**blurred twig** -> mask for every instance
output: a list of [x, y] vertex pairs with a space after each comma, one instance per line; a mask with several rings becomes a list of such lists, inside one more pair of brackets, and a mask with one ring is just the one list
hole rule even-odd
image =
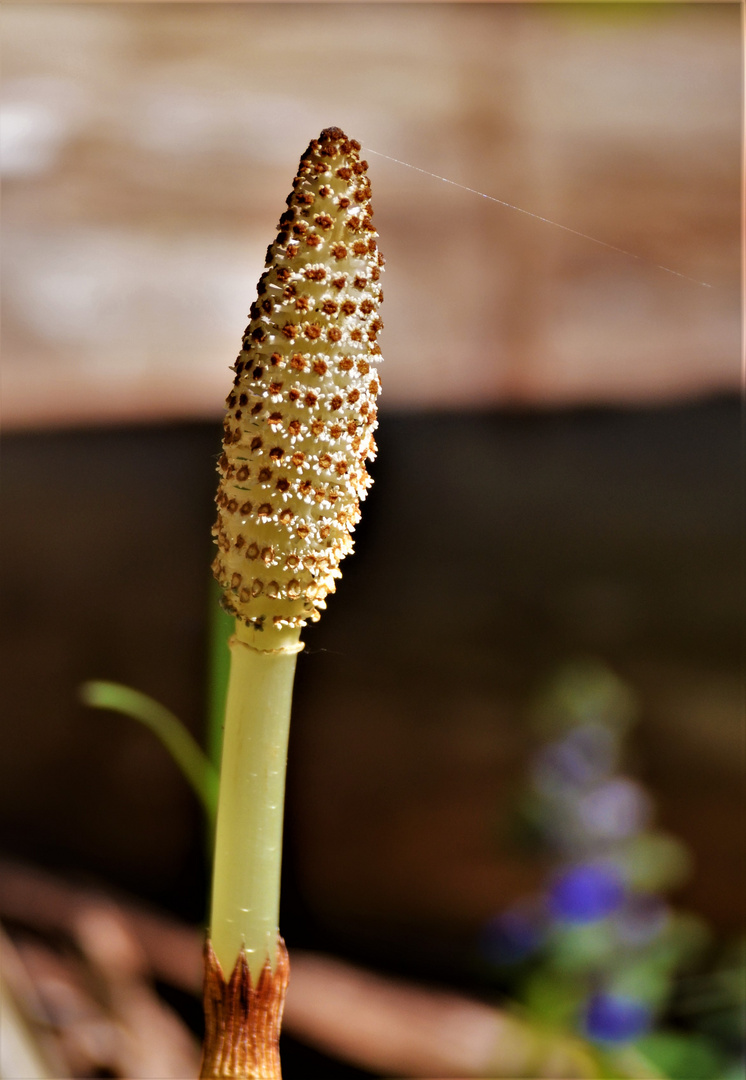
[[12, 944], [5, 934], [0, 931], [0, 1077], [9, 1080], [48, 1080], [61, 1074], [61, 1063], [44, 1030], [46, 1019], [41, 1002]]
[[[582, 1043], [554, 1033], [540, 1032], [516, 1016], [466, 997], [380, 976], [330, 957], [298, 951], [291, 953], [292, 977], [287, 1001], [284, 1030], [330, 1055], [384, 1075], [418, 1077], [514, 1077], [589, 1078], [597, 1076], [595, 1061]], [[72, 885], [36, 869], [8, 863], [0, 865], [0, 915], [19, 924], [70, 936], [88, 959], [102, 972], [109, 1002], [130, 1030], [143, 1024], [136, 1016], [143, 1002], [147, 975], [194, 994], [200, 991], [202, 934], [199, 930], [154, 913], [130, 900], [115, 899], [102, 891]], [[162, 1024], [151, 1007], [148, 1028]], [[172, 1038], [161, 1025], [162, 1037]]]

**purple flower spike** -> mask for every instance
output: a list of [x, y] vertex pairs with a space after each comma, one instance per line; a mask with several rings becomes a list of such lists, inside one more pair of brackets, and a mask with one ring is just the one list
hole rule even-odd
[[632, 1041], [640, 1037], [649, 1029], [652, 1018], [651, 1009], [641, 1001], [626, 996], [600, 993], [591, 998], [588, 1004], [585, 1017], [585, 1029], [588, 1036], [593, 1041], [609, 1043], [619, 1043]]
[[619, 875], [612, 867], [590, 864], [583, 864], [568, 870], [555, 880], [549, 894], [549, 903], [552, 913], [558, 918], [577, 923], [591, 922], [604, 918], [620, 907], [625, 897], [624, 885]]

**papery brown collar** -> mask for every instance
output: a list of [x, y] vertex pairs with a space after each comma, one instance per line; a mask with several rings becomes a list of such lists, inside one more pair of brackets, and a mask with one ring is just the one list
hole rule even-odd
[[205, 1033], [200, 1078], [210, 1080], [281, 1080], [279, 1037], [289, 974], [289, 958], [283, 939], [278, 935], [275, 969], [273, 973], [268, 958], [254, 988], [244, 950], [240, 953], [228, 983], [208, 937], [204, 952], [205, 967], [204, 990]]

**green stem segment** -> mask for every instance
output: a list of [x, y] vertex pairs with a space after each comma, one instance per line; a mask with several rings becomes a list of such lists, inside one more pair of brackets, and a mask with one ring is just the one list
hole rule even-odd
[[213, 951], [228, 979], [243, 948], [254, 986], [267, 959], [275, 967], [278, 929], [285, 779], [292, 693], [300, 630], [260, 632], [237, 622], [235, 636], [230, 640], [231, 660], [226, 708], [216, 832], [210, 936]]

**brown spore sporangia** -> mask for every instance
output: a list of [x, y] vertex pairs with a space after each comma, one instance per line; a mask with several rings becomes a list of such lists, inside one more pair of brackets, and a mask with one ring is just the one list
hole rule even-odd
[[[376, 426], [376, 411], [369, 404], [381, 387], [372, 365], [381, 355], [375, 340], [382, 324], [377, 316], [381, 295], [378, 282], [382, 260], [376, 244], [366, 166], [359, 158], [359, 145], [331, 127], [313, 141], [303, 156], [260, 281], [240, 353], [234, 364], [235, 380], [228, 403], [223, 453], [219, 461], [221, 515], [214, 529], [220, 553], [213, 569], [226, 590], [225, 605], [240, 618], [255, 626], [299, 626], [316, 617], [340, 572], [340, 561], [352, 548], [351, 533], [370, 482], [364, 462], [375, 453], [370, 433]], [[261, 556], [262, 561], [276, 570], [272, 582], [240, 579], [241, 567]], [[276, 377], [283, 368], [292, 371], [292, 386]], [[272, 464], [287, 463], [279, 477], [261, 459]], [[265, 500], [269, 490], [277, 493], [277, 507]], [[309, 578], [292, 577], [300, 567]], [[262, 435], [272, 439], [270, 450]], [[236, 531], [242, 517], [244, 532]]]

